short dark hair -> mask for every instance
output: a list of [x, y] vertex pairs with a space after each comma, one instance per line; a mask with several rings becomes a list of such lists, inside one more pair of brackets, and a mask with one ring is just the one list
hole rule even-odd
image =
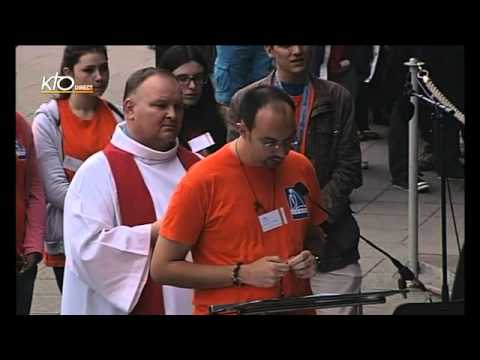
[[176, 79], [170, 71], [165, 69], [161, 69], [153, 67], [147, 67], [136, 71], [132, 74], [131, 74], [126, 82], [123, 99], [123, 102], [129, 96], [146, 80], [150, 77], [155, 75], [159, 75], [171, 78], [176, 81]]
[[253, 130], [256, 115], [259, 110], [267, 105], [277, 103], [284, 103], [290, 106], [295, 113], [295, 105], [292, 99], [283, 91], [273, 86], [265, 85], [260, 86], [248, 91], [243, 97], [239, 106], [239, 117], [245, 124], [248, 130]]
[[[59, 74], [61, 75], [65, 75], [64, 70], [65, 67], [69, 69], [73, 72], [73, 68], [79, 61], [80, 57], [86, 54], [95, 53], [103, 54], [108, 62], [107, 48], [103, 45], [84, 45], [80, 46], [68, 45], [64, 48]], [[61, 99], [70, 97], [70, 92], [65, 94], [61, 94], [57, 97]]]

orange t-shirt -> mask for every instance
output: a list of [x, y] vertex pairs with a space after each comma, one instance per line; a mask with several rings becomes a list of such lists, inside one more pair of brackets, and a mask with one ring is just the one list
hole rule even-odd
[[[60, 120], [63, 134], [63, 147], [65, 172], [69, 181], [71, 181], [79, 165], [93, 154], [104, 149], [109, 142], [116, 126], [117, 122], [112, 112], [104, 101], [100, 100], [98, 107], [93, 117], [88, 120], [83, 120], [73, 113], [69, 105], [68, 99], [58, 100]], [[65, 258], [63, 254], [55, 255], [50, 255], [45, 252], [44, 262], [48, 266], [64, 266], [65, 262]]]
[[[309, 194], [317, 203], [322, 203], [322, 198], [314, 169], [309, 160], [299, 153], [291, 151], [277, 170], [246, 166], [244, 168], [258, 200], [268, 212], [274, 209], [283, 208], [288, 223], [266, 232], [262, 231], [254, 206], [255, 199], [243, 172], [239, 161], [227, 144], [218, 151], [193, 166], [180, 182], [170, 201], [168, 209], [163, 219], [160, 234], [168, 239], [192, 246], [192, 255], [195, 263], [217, 265], [233, 265], [239, 262], [247, 264], [266, 256], [278, 256], [285, 260], [300, 253], [304, 248], [304, 240], [308, 225], [312, 223], [317, 225], [326, 220], [326, 214], [313, 205], [306, 199], [306, 214], [298, 214], [298, 208], [290, 209], [289, 195], [293, 186], [298, 182], [304, 183], [309, 190]], [[285, 296], [301, 296], [311, 294], [308, 280], [297, 279], [291, 272], [282, 281], [281, 287], [261, 288], [246, 285], [212, 289], [194, 289], [195, 314], [208, 314], [208, 305], [234, 303], [253, 300], [278, 298], [282, 289]]]
[[[84, 120], [75, 115], [69, 106], [68, 99], [58, 101], [59, 107], [60, 118], [63, 134], [63, 150], [65, 158], [69, 157], [82, 162], [95, 153], [104, 149], [107, 144], [109, 143], [117, 123], [112, 112], [104, 101], [100, 100], [98, 107], [93, 117], [88, 120]], [[66, 168], [67, 175], [70, 181], [73, 177], [75, 170]]]

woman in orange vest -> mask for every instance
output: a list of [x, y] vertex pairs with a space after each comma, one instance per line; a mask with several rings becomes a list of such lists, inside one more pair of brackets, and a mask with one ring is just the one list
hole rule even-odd
[[55, 89], [68, 89], [68, 92], [62, 92], [55, 98], [41, 105], [35, 114], [32, 127], [35, 145], [38, 157], [40, 172], [45, 188], [47, 204], [47, 231], [44, 252], [44, 263], [53, 268], [59, 289], [62, 291], [63, 273], [65, 262], [63, 234], [63, 209], [65, 197], [71, 180], [82, 163], [94, 153], [102, 150], [109, 142], [117, 123], [123, 120], [123, 114], [118, 108], [101, 97], [107, 88], [109, 81], [109, 66], [106, 46], [65, 46], [57, 84], [49, 85]]

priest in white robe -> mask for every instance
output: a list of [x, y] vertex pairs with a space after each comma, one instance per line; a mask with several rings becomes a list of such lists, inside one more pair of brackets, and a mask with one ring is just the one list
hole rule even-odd
[[182, 96], [175, 78], [169, 72], [147, 67], [132, 74], [127, 82], [124, 97], [124, 110], [126, 121], [117, 125], [109, 146], [103, 151], [93, 155], [80, 167], [72, 181], [65, 200], [64, 233], [66, 261], [61, 309], [61, 314], [182, 314], [187, 315], [192, 313], [192, 290], [159, 285], [152, 282], [149, 275], [150, 258], [158, 235], [159, 223], [177, 183], [198, 157], [179, 146], [177, 136], [182, 124], [183, 113]]

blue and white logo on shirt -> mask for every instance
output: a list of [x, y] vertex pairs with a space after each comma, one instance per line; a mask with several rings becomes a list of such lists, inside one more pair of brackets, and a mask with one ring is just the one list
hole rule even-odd
[[285, 189], [285, 191], [290, 211], [293, 219], [296, 220], [307, 218], [309, 216], [309, 212], [304, 199], [301, 195], [297, 193], [293, 187], [289, 187]]

